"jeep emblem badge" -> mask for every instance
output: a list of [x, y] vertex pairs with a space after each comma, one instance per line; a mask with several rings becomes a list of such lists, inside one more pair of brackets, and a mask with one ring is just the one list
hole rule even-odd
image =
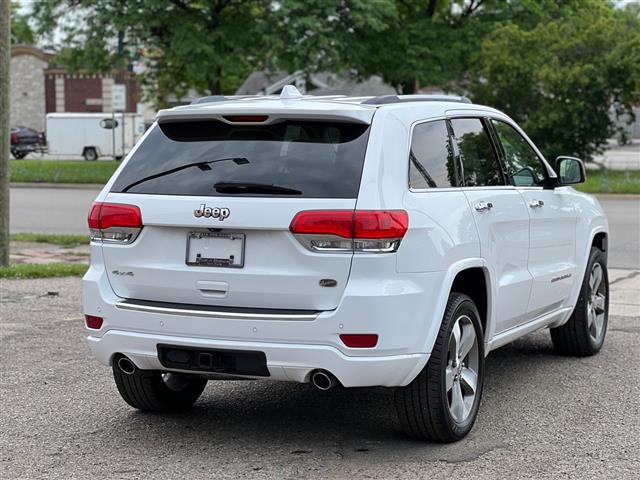
[[207, 207], [206, 204], [201, 204], [199, 209], [194, 210], [194, 215], [197, 219], [201, 217], [218, 219], [220, 221], [224, 220], [230, 216], [230, 210], [227, 208], [211, 207]]

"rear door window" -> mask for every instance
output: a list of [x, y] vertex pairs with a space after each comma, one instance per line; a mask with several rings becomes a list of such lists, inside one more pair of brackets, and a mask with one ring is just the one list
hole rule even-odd
[[409, 162], [409, 184], [411, 188], [420, 189], [457, 186], [457, 174], [453, 155], [452, 155], [446, 123], [444, 120], [423, 123], [416, 125], [413, 130]]
[[113, 185], [111, 192], [174, 195], [217, 196], [235, 195], [246, 196], [282, 196], [326, 198], [357, 198], [369, 132], [369, 125], [348, 123], [287, 120], [267, 125], [232, 125], [219, 121], [199, 121], [163, 123], [153, 129], [129, 160]]
[[461, 162], [465, 187], [505, 185], [505, 181], [491, 141], [481, 119], [477, 118], [453, 118], [451, 122], [453, 137]]

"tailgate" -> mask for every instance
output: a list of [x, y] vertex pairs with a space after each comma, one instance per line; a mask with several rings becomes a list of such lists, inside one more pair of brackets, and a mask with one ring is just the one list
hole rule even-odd
[[278, 118], [268, 115], [164, 122], [154, 127], [123, 167], [103, 202], [134, 205], [140, 209], [143, 228], [133, 243], [103, 243], [103, 251], [110, 282], [116, 294], [124, 298], [165, 302], [255, 308], [329, 310], [337, 307], [349, 275], [352, 252], [316, 251], [305, 248], [288, 229], [294, 216], [303, 210], [353, 210], [356, 204], [370, 125], [348, 121]]
[[[230, 215], [222, 222], [211, 217], [196, 217], [193, 212], [199, 209], [204, 200], [193, 197], [161, 197], [141, 195], [109, 194], [107, 202], [135, 204], [141, 209], [144, 226], [138, 238], [130, 245], [103, 244], [103, 253], [108, 276], [115, 293], [122, 298], [193, 304], [261, 308], [329, 310], [337, 307], [348, 278], [352, 255], [343, 253], [329, 254], [312, 252], [304, 248], [288, 230], [292, 218], [300, 211], [321, 208], [354, 209], [355, 200], [345, 199], [338, 200], [262, 198], [259, 202], [246, 198], [217, 198], [205, 201], [208, 206], [228, 209]], [[242, 266], [209, 266], [187, 265], [189, 234], [193, 232], [224, 234], [237, 234], [244, 239]], [[222, 244], [210, 250], [210, 258], [228, 258], [230, 254], [238, 254], [235, 246], [226, 247]], [[332, 288], [319, 285], [322, 279], [334, 279], [338, 284]], [[191, 244], [190, 248], [206, 253], [204, 246]], [[198, 252], [192, 250], [192, 257]]]

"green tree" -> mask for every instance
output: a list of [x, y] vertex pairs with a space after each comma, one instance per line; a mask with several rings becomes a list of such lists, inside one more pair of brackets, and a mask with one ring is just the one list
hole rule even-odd
[[576, 155], [588, 160], [601, 150], [615, 130], [610, 118], [610, 108], [613, 104], [616, 114], [632, 114], [631, 107], [640, 101], [640, 21], [634, 12], [614, 10], [602, 2], [583, 2], [582, 8], [565, 10], [556, 18], [536, 24], [531, 28], [510, 22], [497, 28], [485, 37], [474, 55], [470, 76], [470, 91], [474, 101], [491, 105], [506, 112], [522, 125], [534, 141], [550, 159], [561, 154]]
[[29, 24], [26, 16], [18, 13], [20, 6], [19, 2], [11, 2], [10, 9], [11, 7], [11, 44], [34, 44], [36, 41], [35, 35]]
[[267, 54], [271, 63], [287, 71], [304, 70], [311, 73], [326, 70], [338, 71], [342, 69], [357, 66], [357, 57], [361, 54], [367, 55], [368, 45], [362, 40], [373, 33], [380, 34], [388, 30], [390, 24], [396, 17], [396, 8], [394, 0], [281, 0], [272, 12], [268, 21], [262, 25], [270, 31], [262, 31], [260, 39], [267, 42]]
[[402, 93], [413, 93], [417, 86], [440, 86], [463, 77], [467, 69], [469, 56], [477, 46], [478, 39], [483, 37], [500, 18], [511, 17], [520, 14], [520, 4], [529, 2], [505, 2], [501, 0], [395, 0], [393, 14], [388, 16], [387, 29], [363, 31], [360, 42], [351, 48], [350, 62], [364, 75], [379, 74]]
[[56, 59], [72, 68], [106, 71], [115, 66], [125, 66], [133, 60], [144, 59], [145, 72], [142, 76], [147, 93], [162, 106], [171, 94], [182, 98], [191, 88], [202, 94], [233, 93], [252, 70], [261, 69], [315, 70], [319, 68], [338, 69], [345, 66], [343, 53], [361, 30], [375, 30], [384, 28], [386, 16], [392, 12], [391, 0], [282, 0], [278, 2], [267, 0], [38, 0], [33, 7], [39, 31], [45, 36], [59, 28], [63, 31], [67, 47]]
[[385, 16], [386, 28], [362, 30], [359, 40], [345, 53], [350, 54], [348, 61], [364, 75], [379, 74], [402, 93], [414, 93], [416, 86], [447, 86], [451, 83], [450, 89], [463, 87], [470, 67], [470, 60], [480, 48], [484, 37], [506, 23], [512, 23], [526, 29], [560, 18], [566, 18], [568, 14], [590, 5], [605, 5], [605, 0], [394, 0], [392, 14]]
[[241, 2], [226, 0], [41, 0], [32, 6], [39, 30], [44, 35], [49, 35], [57, 29], [61, 29], [66, 47], [56, 59], [74, 69], [87, 69], [91, 71], [107, 71], [116, 66], [125, 67], [132, 61], [143, 60], [145, 69], [142, 78], [147, 90], [161, 107], [170, 95], [180, 98], [193, 88], [200, 93], [217, 94], [232, 91], [262, 57], [262, 47], [254, 33], [261, 23], [269, 4], [267, 0], [246, 0]]

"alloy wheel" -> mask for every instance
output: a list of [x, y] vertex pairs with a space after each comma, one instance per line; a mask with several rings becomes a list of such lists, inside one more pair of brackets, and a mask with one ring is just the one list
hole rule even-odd
[[449, 339], [448, 352], [448, 360], [445, 372], [446, 384], [446, 392], [450, 414], [456, 422], [464, 422], [468, 417], [474, 405], [477, 389], [478, 370], [480, 361], [477, 335], [471, 319], [466, 315], [462, 315], [455, 322]]
[[596, 262], [591, 270], [588, 283], [589, 290], [588, 290], [587, 313], [589, 334], [594, 342], [599, 342], [604, 332], [604, 327], [606, 308], [606, 284], [603, 280], [604, 276], [602, 266]]

